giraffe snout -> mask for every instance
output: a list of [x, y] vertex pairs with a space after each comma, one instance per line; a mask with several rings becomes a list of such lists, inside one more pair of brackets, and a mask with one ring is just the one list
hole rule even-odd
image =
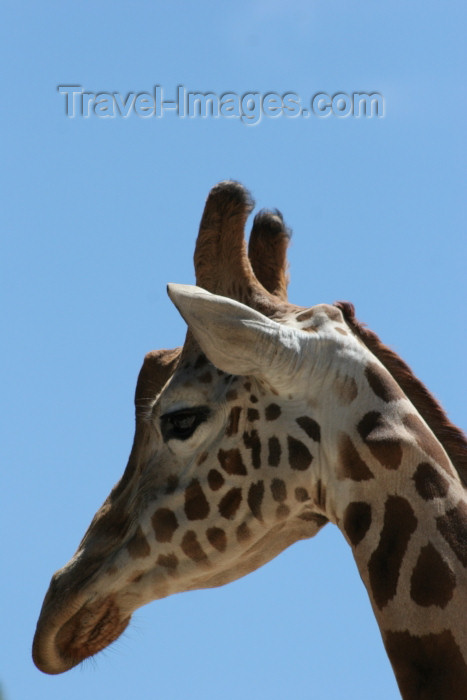
[[49, 589], [38, 623], [34, 639], [32, 655], [35, 664], [42, 672], [50, 674], [58, 674], [69, 670], [87, 658], [96, 654], [117, 639], [128, 625], [131, 615], [123, 613], [113, 596], [94, 600], [83, 600], [77, 597], [67, 600], [57, 611], [53, 604], [56, 600]]

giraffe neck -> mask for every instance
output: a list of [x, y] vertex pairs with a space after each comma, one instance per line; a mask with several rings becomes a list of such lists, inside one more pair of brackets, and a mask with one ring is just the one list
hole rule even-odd
[[467, 626], [463, 623], [467, 602], [467, 502], [466, 491], [455, 468], [441, 445], [389, 373], [370, 356], [361, 372], [350, 377], [340, 370], [332, 379], [332, 392], [342, 395], [342, 409], [347, 401], [348, 409], [334, 417], [335, 432], [330, 439], [325, 462], [320, 469], [321, 491], [325, 493], [325, 514], [340, 528], [351, 547], [361, 576], [367, 589], [382, 636], [404, 698], [467, 698]]
[[[464, 612], [467, 608], [467, 549], [465, 536], [467, 529], [467, 500], [459, 485], [422, 460], [411, 480], [381, 493], [365, 488], [356, 488], [351, 499], [339, 514], [338, 524], [351, 546], [358, 569], [367, 589], [388, 655], [405, 698], [441, 698], [466, 697], [467, 679], [467, 631], [463, 622]], [[420, 695], [422, 689], [428, 694]]]

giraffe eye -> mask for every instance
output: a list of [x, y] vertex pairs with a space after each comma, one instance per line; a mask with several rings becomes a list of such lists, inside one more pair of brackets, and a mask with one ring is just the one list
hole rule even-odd
[[171, 439], [185, 440], [192, 436], [199, 425], [207, 420], [211, 410], [205, 406], [191, 408], [180, 410], [165, 414], [160, 418], [162, 435], [165, 442]]

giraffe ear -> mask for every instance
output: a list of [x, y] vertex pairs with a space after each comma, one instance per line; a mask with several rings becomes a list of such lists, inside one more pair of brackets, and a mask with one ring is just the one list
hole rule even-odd
[[292, 367], [296, 369], [301, 354], [299, 340], [296, 333], [247, 306], [229, 298], [212, 294], [197, 286], [169, 284], [168, 289], [169, 296], [185, 320], [204, 353], [215, 366], [229, 374], [262, 376], [273, 384], [277, 384], [280, 377], [283, 381]]

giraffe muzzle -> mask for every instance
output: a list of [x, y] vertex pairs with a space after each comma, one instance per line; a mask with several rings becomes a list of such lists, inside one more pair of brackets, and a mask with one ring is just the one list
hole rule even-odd
[[[45, 673], [52, 674], [62, 673], [72, 668], [105, 648], [119, 637], [126, 628], [132, 615], [123, 615], [113, 596], [101, 600], [85, 603], [75, 612], [67, 615], [51, 617], [46, 609], [42, 613], [37, 626], [33, 644], [33, 659], [36, 666]], [[77, 609], [74, 605], [70, 610]], [[69, 605], [66, 611], [70, 611]]]

